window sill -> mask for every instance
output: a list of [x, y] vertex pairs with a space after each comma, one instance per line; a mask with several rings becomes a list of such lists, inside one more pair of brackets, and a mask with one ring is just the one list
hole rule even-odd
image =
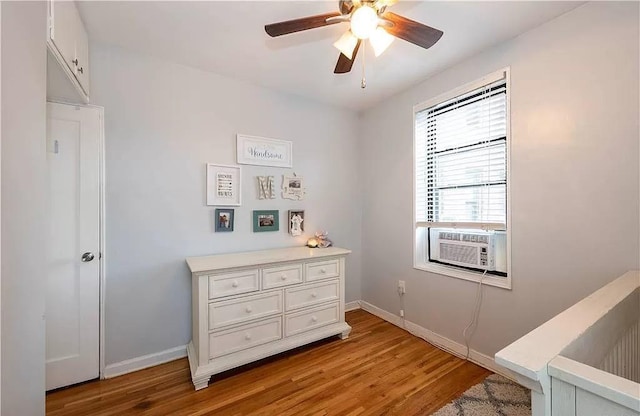
[[431, 263], [423, 263], [421, 264], [414, 264], [414, 269], [438, 274], [474, 282], [480, 282], [481, 278], [482, 278], [482, 284], [485, 285], [497, 287], [504, 289], [511, 290], [511, 277], [500, 277], [486, 274], [483, 279], [483, 273], [481, 272], [467, 271], [444, 265]]

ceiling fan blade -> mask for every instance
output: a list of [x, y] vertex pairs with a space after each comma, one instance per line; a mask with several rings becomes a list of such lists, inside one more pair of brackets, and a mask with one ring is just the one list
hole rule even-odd
[[336, 12], [329, 13], [281, 22], [265, 25], [265, 30], [270, 36], [275, 37], [287, 34], [306, 30], [326, 26], [332, 24], [339, 23], [339, 21], [333, 21], [327, 22], [326, 18], [341, 16], [341, 13]]
[[341, 52], [334, 71], [335, 74], [341, 74], [350, 72], [351, 70], [360, 46], [362, 40], [358, 40], [353, 52], [353, 55], [351, 60]]
[[411, 20], [391, 12], [387, 12], [381, 17], [392, 22], [393, 26], [384, 28], [390, 34], [406, 41], [413, 43], [426, 49], [434, 45], [442, 36], [443, 32], [439, 30]]

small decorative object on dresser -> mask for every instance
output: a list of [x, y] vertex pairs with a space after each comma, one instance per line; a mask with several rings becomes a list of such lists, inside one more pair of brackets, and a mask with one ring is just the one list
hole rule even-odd
[[289, 176], [283, 175], [282, 193], [282, 197], [288, 199], [296, 200], [300, 200], [304, 199], [304, 195], [306, 192], [306, 188], [304, 187], [304, 183], [303, 178], [298, 176], [294, 172], [293, 176]]
[[350, 250], [334, 247], [323, 250], [312, 250], [306, 247], [291, 248], [187, 258], [187, 262], [192, 274], [192, 339], [187, 349], [192, 378], [196, 390], [207, 387], [210, 377], [215, 374], [328, 337], [338, 335], [343, 339], [348, 338], [351, 328], [345, 321], [344, 309], [345, 259]]
[[299, 236], [303, 234], [304, 228], [304, 210], [288, 210], [288, 223], [289, 233], [293, 236]]
[[276, 197], [275, 193], [274, 176], [257, 176], [258, 194], [259, 199], [263, 200], [264, 199], [275, 199]]
[[215, 232], [232, 232], [234, 227], [234, 209], [215, 209]]
[[253, 213], [253, 232], [278, 231], [279, 229], [279, 210], [254, 210]]
[[315, 233], [315, 239], [317, 243], [317, 246], [321, 248], [326, 248], [332, 246], [332, 241], [328, 239], [328, 232], [326, 231], [320, 231]]

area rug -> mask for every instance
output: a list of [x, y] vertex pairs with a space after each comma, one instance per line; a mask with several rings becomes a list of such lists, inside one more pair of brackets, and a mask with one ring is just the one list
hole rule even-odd
[[485, 379], [482, 383], [477, 384], [466, 391], [459, 397], [436, 412], [431, 416], [531, 416], [531, 411], [530, 390], [523, 387], [499, 375], [493, 374]]

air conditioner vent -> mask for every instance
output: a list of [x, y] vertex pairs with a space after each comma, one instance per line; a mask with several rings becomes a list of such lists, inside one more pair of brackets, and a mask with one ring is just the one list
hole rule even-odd
[[489, 270], [494, 271], [496, 266], [495, 257], [495, 239], [494, 233], [474, 230], [465, 231], [447, 230], [439, 230], [436, 235], [437, 237], [435, 244], [431, 245], [430, 260], [434, 260], [442, 263], [473, 268], [483, 270]]
[[466, 246], [458, 245], [447, 243], [440, 243], [440, 261], [453, 261], [460, 262], [468, 264], [478, 264], [478, 251], [476, 247], [470, 246]]

